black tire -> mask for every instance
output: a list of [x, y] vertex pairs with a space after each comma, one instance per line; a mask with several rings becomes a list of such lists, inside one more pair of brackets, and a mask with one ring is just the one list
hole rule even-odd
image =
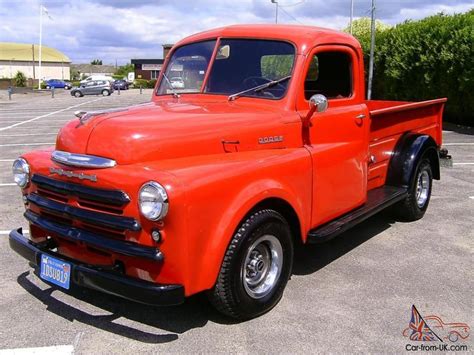
[[[212, 305], [220, 312], [235, 319], [243, 320], [256, 317], [271, 310], [281, 299], [284, 289], [291, 274], [293, 259], [293, 242], [291, 232], [288, 224], [281, 214], [273, 210], [265, 209], [254, 213], [243, 222], [229, 244], [214, 288], [207, 293]], [[266, 256], [272, 255], [272, 247], [276, 247], [282, 257], [279, 269], [280, 273], [274, 279], [269, 289], [258, 294], [258, 287], [250, 291], [248, 279], [249, 275], [249, 267], [254, 267], [255, 274], [265, 275], [259, 284], [263, 290], [267, 287], [263, 281], [273, 278], [269, 269], [280, 262], [278, 257], [272, 257], [268, 259], [264, 269], [259, 270], [259, 264], [251, 264], [254, 260], [266, 260], [258, 258], [262, 256], [258, 250], [268, 248]], [[281, 250], [277, 247], [279, 243]]]
[[[400, 219], [406, 221], [414, 221], [422, 218], [427, 210], [430, 200], [432, 189], [432, 181], [433, 181], [431, 165], [428, 159], [421, 159], [409, 187], [408, 194], [406, 198], [395, 205], [395, 211]], [[427, 192], [422, 199], [420, 195], [420, 188], [419, 181], [421, 179], [428, 183], [427, 188], [421, 189], [423, 191]]]
[[110, 91], [106, 89], [102, 90], [102, 96], [110, 96]]
[[75, 97], [82, 97], [83, 96], [81, 92], [79, 91], [75, 91], [74, 94]]

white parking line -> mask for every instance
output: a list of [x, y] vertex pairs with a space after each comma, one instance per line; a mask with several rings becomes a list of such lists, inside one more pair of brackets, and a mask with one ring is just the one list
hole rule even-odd
[[462, 162], [460, 163], [453, 163], [453, 165], [474, 165], [474, 162]]
[[0, 355], [32, 355], [30, 354], [39, 355], [47, 355], [52, 354], [59, 355], [74, 354], [74, 347], [71, 345], [60, 345], [58, 346], [41, 347], [31, 348], [24, 348], [10, 349], [0, 350]]
[[0, 147], [20, 146], [24, 146], [41, 145], [53, 145], [56, 143], [54, 142], [47, 142], [45, 143], [20, 143], [4, 144], [0, 145]]
[[[10, 235], [8, 234], [12, 231], [10, 230], [0, 230], [0, 235]], [[25, 234], [29, 234], [29, 232], [27, 228], [22, 228], [22, 233]]]
[[0, 162], [12, 162], [16, 159], [0, 159]]
[[17, 186], [17, 184], [15, 183], [0, 183], [0, 187], [13, 186]]
[[96, 99], [80, 103], [60, 110], [54, 111], [50, 113], [38, 116], [28, 120], [21, 122], [19, 122], [9, 126], [0, 128], [0, 131], [6, 130], [27, 123], [32, 122], [45, 117], [51, 116], [58, 113], [70, 110], [71, 109], [98, 101], [104, 99], [104, 97], [102, 97]]
[[24, 134], [14, 134], [4, 135], [0, 135], [0, 137], [14, 137], [31, 136], [38, 136], [51, 135], [55, 135], [58, 133], [26, 133]]
[[446, 146], [457, 146], [470, 145], [474, 145], [474, 143], [470, 142], [469, 143], [465, 142], [461, 142], [463, 143], [445, 143], [441, 145]]

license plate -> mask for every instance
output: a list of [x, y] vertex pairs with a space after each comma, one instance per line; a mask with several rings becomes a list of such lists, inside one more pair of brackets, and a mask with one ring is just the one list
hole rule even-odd
[[69, 290], [70, 284], [71, 265], [68, 263], [58, 259], [52, 257], [46, 254], [41, 254], [40, 276], [41, 278], [56, 285]]

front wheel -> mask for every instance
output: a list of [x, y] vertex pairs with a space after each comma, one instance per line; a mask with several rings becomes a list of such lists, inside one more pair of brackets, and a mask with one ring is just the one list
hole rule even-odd
[[76, 91], [75, 93], [74, 91], [74, 96], [77, 97], [81, 97], [82, 95], [80, 91]]
[[290, 229], [287, 222], [282, 215], [273, 210], [266, 209], [256, 212], [243, 222], [231, 241], [226, 252], [217, 281], [214, 287], [208, 294], [211, 302], [217, 310], [226, 315], [240, 320], [253, 318], [270, 310], [279, 302], [291, 273], [293, 258], [293, 243]]
[[102, 92], [102, 95], [105, 96], [109, 96], [110, 95], [110, 91], [106, 89], [105, 88]]
[[428, 159], [422, 159], [419, 163], [413, 178], [410, 184], [407, 197], [396, 205], [396, 212], [401, 219], [408, 221], [414, 221], [422, 218], [424, 215], [428, 207], [431, 195], [432, 187], [432, 172], [430, 163]]

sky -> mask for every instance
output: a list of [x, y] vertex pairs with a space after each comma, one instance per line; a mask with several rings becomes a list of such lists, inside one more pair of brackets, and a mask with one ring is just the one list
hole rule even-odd
[[[43, 16], [43, 44], [58, 49], [70, 57], [73, 63], [88, 63], [95, 58], [103, 60], [103, 64], [125, 64], [133, 58], [162, 58], [162, 44], [175, 42], [189, 35], [205, 30], [232, 24], [253, 23], [275, 23], [275, 5], [269, 0], [74, 0], [0, 0], [0, 42], [39, 43], [39, 21], [40, 3], [46, 7], [51, 18]], [[340, 29], [348, 26], [350, 13], [350, 0], [278, 0], [280, 7], [278, 22], [288, 24], [301, 24]], [[465, 12], [474, 7], [474, 0], [377, 0], [376, 17], [386, 23], [393, 25], [409, 19], [416, 20], [442, 11], [448, 14]], [[370, 16], [370, 0], [354, 0], [354, 18]]]

